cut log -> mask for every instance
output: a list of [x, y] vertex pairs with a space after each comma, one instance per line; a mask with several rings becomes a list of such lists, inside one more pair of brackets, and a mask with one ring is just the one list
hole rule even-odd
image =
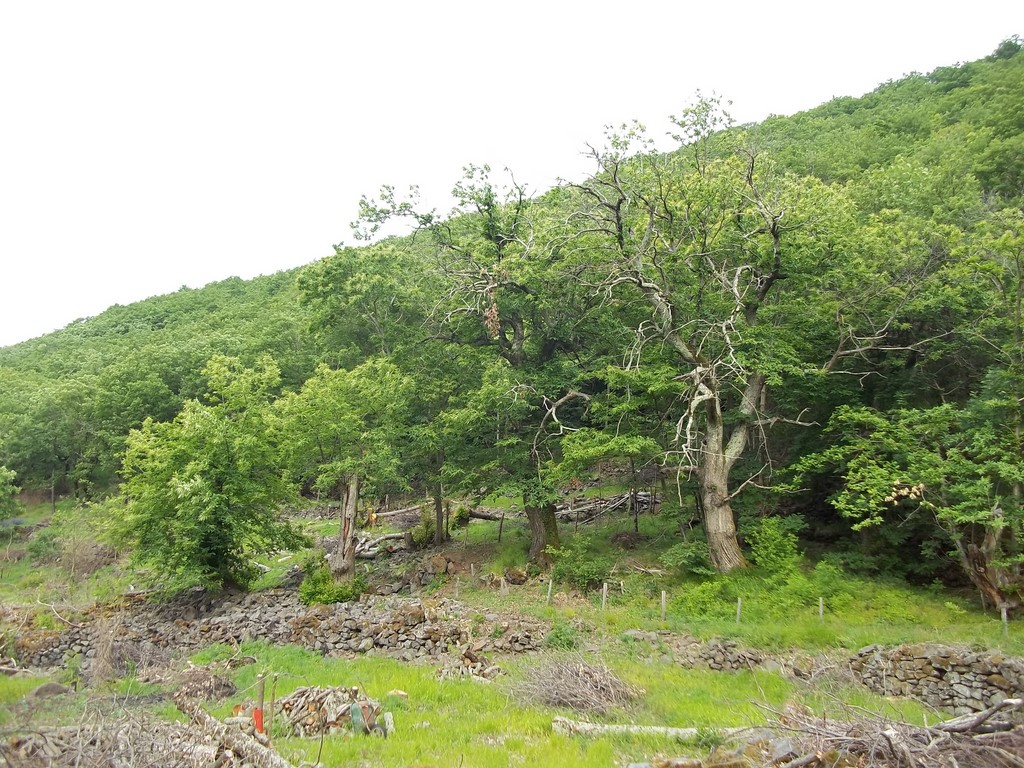
[[477, 510], [470, 510], [468, 514], [470, 518], [495, 522], [499, 522], [503, 519], [501, 516]]
[[[597, 736], [626, 734], [663, 736], [683, 740], [697, 738], [700, 728], [680, 728], [653, 726], [629, 725], [605, 725], [576, 721], [561, 717], [555, 717], [552, 722], [553, 731], [560, 734], [569, 735]], [[727, 736], [731, 736], [748, 731], [748, 727], [715, 729], [717, 733]]]
[[418, 504], [407, 507], [401, 509], [375, 513], [375, 518], [379, 520], [380, 519], [422, 510], [426, 503], [420, 503]]
[[184, 696], [176, 695], [174, 701], [177, 708], [199, 725], [215, 734], [218, 739], [227, 747], [257, 768], [294, 768], [294, 766], [272, 750], [262, 745], [253, 738], [239, 730], [222, 724], [206, 712], [199, 703]]

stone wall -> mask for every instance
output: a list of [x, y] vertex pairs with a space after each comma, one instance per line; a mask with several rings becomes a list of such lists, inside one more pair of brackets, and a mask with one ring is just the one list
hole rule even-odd
[[983, 710], [1007, 698], [1024, 697], [1024, 662], [997, 654], [934, 644], [914, 644], [888, 649], [875, 645], [860, 649], [851, 661], [851, 668], [859, 680], [871, 690], [882, 695], [914, 697], [934, 707], [964, 714]]
[[173, 655], [188, 654], [214, 643], [234, 644], [255, 639], [276, 644], [294, 643], [326, 655], [375, 652], [405, 660], [435, 657], [451, 652], [457, 655], [470, 645], [478, 652], [524, 652], [539, 649], [547, 630], [538, 622], [470, 616], [471, 611], [454, 600], [441, 600], [430, 606], [415, 598], [364, 596], [357, 602], [307, 607], [301, 604], [292, 590], [274, 590], [265, 592], [215, 597], [194, 596], [155, 606], [139, 598], [62, 631], [36, 631], [21, 634], [14, 645], [21, 665], [35, 667], [62, 667], [73, 661], [87, 674], [98, 655], [104, 657], [117, 668], [123, 666], [165, 662]]

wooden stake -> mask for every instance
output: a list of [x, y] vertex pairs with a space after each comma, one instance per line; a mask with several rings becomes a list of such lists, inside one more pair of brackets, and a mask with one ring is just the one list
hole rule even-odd
[[602, 590], [602, 611], [606, 610], [608, 590], [608, 586], [606, 582], [604, 582]]
[[550, 605], [552, 600], [553, 582], [553, 578], [549, 580], [549, 585], [547, 593], [546, 605]]
[[666, 619], [666, 602], [667, 598], [666, 591], [663, 590], [661, 593], [661, 619], [663, 623]]
[[736, 621], [738, 625], [741, 621], [742, 598], [737, 598]]
[[265, 693], [265, 673], [259, 673], [257, 677], [257, 703], [253, 715], [255, 727], [258, 733], [264, 733], [264, 721], [263, 717], [264, 713]]
[[279, 673], [274, 673], [272, 679], [271, 693], [269, 706], [268, 708], [266, 722], [266, 730], [268, 735], [270, 734], [272, 725], [276, 700], [276, 688], [279, 677]]
[[508, 584], [505, 578], [502, 576], [500, 583], [500, 596], [507, 596], [509, 591], [508, 588]]
[[459, 595], [460, 581], [458, 576], [456, 579], [454, 593], [455, 591], [455, 599], [459, 599]]
[[471, 578], [475, 579], [475, 564], [471, 563], [470, 565], [471, 573]]
[[819, 623], [823, 623], [824, 619], [823, 618], [823, 597], [819, 597]]
[[499, 523], [498, 539], [497, 540], [500, 545], [502, 537], [503, 527], [505, 517], [505, 513], [503, 509]]
[[1004, 604], [1000, 609], [1001, 613], [1001, 618], [1003, 630], [1003, 635], [1008, 636], [1009, 635], [1008, 614], [1007, 608]]

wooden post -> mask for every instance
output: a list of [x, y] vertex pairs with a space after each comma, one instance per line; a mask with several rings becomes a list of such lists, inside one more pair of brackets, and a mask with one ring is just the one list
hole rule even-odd
[[508, 588], [508, 584], [505, 578], [503, 576], [500, 581], [500, 596], [507, 596], [509, 591]]
[[1005, 604], [1000, 607], [1002, 625], [1003, 629], [1003, 633], [1006, 637], [1009, 635], [1008, 614], [1007, 608]]
[[455, 599], [458, 599], [459, 597], [460, 581], [458, 575], [456, 578], [454, 593], [455, 593]]
[[553, 578], [549, 578], [549, 585], [547, 593], [546, 605], [550, 605], [552, 600], [553, 582]]
[[741, 621], [742, 599], [743, 598], [739, 597], [737, 598], [736, 621], [738, 625]]
[[606, 610], [608, 590], [608, 586], [606, 582], [604, 582], [602, 590], [602, 611]]
[[471, 578], [475, 579], [475, 564], [471, 563], [470, 565], [471, 573]]
[[661, 593], [661, 619], [663, 623], [666, 619], [666, 592], [664, 589]]
[[255, 727], [258, 733], [264, 733], [264, 721], [263, 717], [264, 713], [265, 693], [265, 673], [259, 673], [257, 677], [257, 703], [253, 715]]
[[505, 517], [505, 512], [503, 509], [499, 523], [498, 539], [497, 540], [500, 545], [502, 537], [503, 529], [503, 525]]
[[271, 693], [269, 706], [268, 708], [266, 722], [266, 731], [268, 735], [270, 735], [272, 726], [276, 701], [276, 688], [279, 677], [279, 673], [274, 673], [272, 679]]
[[819, 623], [823, 623], [824, 619], [823, 618], [823, 597], [819, 597]]

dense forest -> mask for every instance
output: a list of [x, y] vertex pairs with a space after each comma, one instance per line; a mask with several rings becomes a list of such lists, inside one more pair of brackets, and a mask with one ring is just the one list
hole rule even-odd
[[[681, 503], [689, 560], [703, 558], [720, 573], [744, 567], [749, 527], [768, 517], [799, 536], [807, 552], [854, 572], [972, 585], [987, 605], [1018, 610], [1024, 599], [1024, 65], [1020, 40], [1010, 39], [984, 60], [906, 76], [859, 98], [843, 97], [803, 113], [737, 127], [717, 100], [700, 97], [674, 118], [678, 150], [658, 153], [639, 123], [616, 128], [591, 147], [592, 176], [536, 195], [511, 176], [469, 165], [454, 186], [457, 210], [439, 215], [393, 187], [362, 200], [352, 235], [358, 242], [304, 268], [247, 281], [234, 278], [107, 311], [46, 336], [0, 350], [0, 514], [13, 514], [15, 488], [40, 496], [119, 500], [109, 505], [119, 539], [178, 584], [245, 582], [248, 551], [277, 546], [295, 533], [275, 512], [301, 495], [339, 500], [345, 532], [355, 529], [357, 509], [387, 495], [413, 493], [433, 498], [440, 522], [444, 497], [513, 496], [530, 522], [530, 557], [542, 566], [560, 541], [553, 502], [595, 473], [616, 473], [635, 487], [657, 485]], [[342, 552], [335, 570], [351, 575], [353, 552]], [[379, 238], [381, 228], [405, 223], [408, 234]]]

